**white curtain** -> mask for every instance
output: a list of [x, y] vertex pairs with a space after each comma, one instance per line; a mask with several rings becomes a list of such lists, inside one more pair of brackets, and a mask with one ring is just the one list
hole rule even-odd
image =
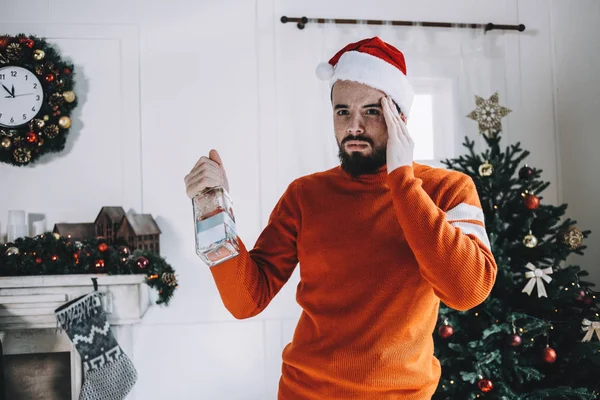
[[315, 77], [315, 69], [319, 62], [327, 61], [346, 44], [376, 35], [404, 52], [407, 65], [407, 75], [415, 88], [416, 96], [407, 126], [415, 142], [415, 161], [435, 166], [442, 166], [439, 161], [465, 152], [461, 144], [465, 135], [477, 139], [477, 148], [483, 149], [484, 142], [478, 135], [477, 123], [465, 117], [475, 108], [475, 94], [488, 99], [494, 92], [499, 91], [501, 105], [506, 89], [504, 46], [504, 33], [498, 30], [485, 33], [481, 30], [462, 28], [397, 27], [386, 25], [377, 26], [362, 24], [357, 25], [315, 24], [309, 23], [304, 30], [299, 30], [291, 24], [280, 24], [276, 29], [275, 47], [277, 144], [270, 147], [278, 152], [278, 187], [283, 188], [297, 177], [331, 168], [339, 164], [333, 128], [329, 86]]

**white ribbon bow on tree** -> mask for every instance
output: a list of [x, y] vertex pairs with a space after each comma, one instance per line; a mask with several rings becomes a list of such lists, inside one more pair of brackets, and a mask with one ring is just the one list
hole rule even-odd
[[582, 342], [586, 342], [591, 340], [595, 332], [597, 336], [600, 341], [600, 321], [593, 321], [593, 322], [587, 319], [584, 319], [582, 323], [582, 330], [587, 332], [586, 334], [582, 340]]
[[553, 273], [551, 266], [543, 269], [536, 268], [532, 263], [528, 263], [526, 266], [530, 271], [525, 272], [525, 277], [530, 279], [526, 286], [522, 291], [530, 295], [537, 282], [537, 287], [538, 297], [547, 297], [547, 295], [543, 281], [543, 280], [548, 283], [553, 279], [549, 275]]

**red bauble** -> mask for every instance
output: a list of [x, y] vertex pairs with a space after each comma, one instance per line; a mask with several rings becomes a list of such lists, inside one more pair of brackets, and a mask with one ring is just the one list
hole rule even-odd
[[579, 294], [577, 295], [576, 300], [581, 301], [585, 300], [586, 294], [584, 290], [580, 290]]
[[33, 48], [34, 44], [34, 41], [30, 39], [26, 38], [21, 38], [19, 42], [29, 48]]
[[103, 269], [105, 267], [105, 263], [103, 259], [100, 259], [96, 261], [95, 265], [96, 269]]
[[525, 206], [530, 210], [534, 210], [538, 208], [540, 204], [540, 201], [538, 197], [534, 195], [527, 195], [524, 199]]
[[71, 70], [69, 68], [65, 67], [63, 71], [65, 74], [69, 75], [71, 74]]
[[37, 257], [35, 261], [37, 264], [42, 264], [43, 261], [41, 257]]
[[2, 48], [7, 46], [9, 42], [8, 38], [4, 37], [0, 37], [0, 47], [2, 47]]
[[38, 141], [38, 139], [37, 135], [33, 132], [29, 132], [27, 135], [27, 141], [30, 143], [34, 143]]
[[100, 243], [98, 246], [98, 250], [101, 252], [105, 252], [108, 248], [108, 245], [105, 243]]
[[145, 269], [149, 264], [149, 260], [146, 258], [142, 256], [141, 256], [136, 259], [136, 262], [139, 269]]
[[548, 347], [543, 350], [543, 358], [544, 362], [549, 363], [551, 363], [550, 364], [555, 362], [557, 358], [557, 354], [555, 350], [550, 347]]
[[444, 339], [446, 339], [453, 335], [453, 327], [449, 325], [442, 325], [438, 330], [439, 335]]
[[55, 77], [53, 74], [48, 74], [45, 76], [45, 80], [50, 83], [54, 81]]
[[52, 255], [51, 259], [53, 260], [51, 261], [56, 261], [58, 260], [58, 256], [56, 255]]
[[478, 382], [478, 386], [481, 391], [485, 393], [486, 393], [490, 392], [493, 388], [493, 384], [491, 380], [487, 379], [482, 379]]
[[515, 334], [511, 336], [509, 342], [512, 347], [518, 347], [522, 344], [522, 340], [521, 336]]

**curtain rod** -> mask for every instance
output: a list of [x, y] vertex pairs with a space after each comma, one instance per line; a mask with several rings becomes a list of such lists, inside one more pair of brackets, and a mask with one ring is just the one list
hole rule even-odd
[[293, 22], [297, 23], [298, 29], [304, 29], [307, 23], [316, 23], [321, 24], [328, 23], [357, 25], [359, 24], [374, 25], [411, 26], [435, 27], [440, 28], [459, 28], [482, 29], [486, 32], [493, 30], [510, 30], [522, 32], [525, 30], [525, 25], [521, 24], [517, 25], [506, 25], [490, 23], [484, 24], [462, 23], [438, 22], [395, 21], [375, 20], [343, 19], [306, 18], [308, 17], [296, 18], [282, 16], [280, 20], [283, 23]]

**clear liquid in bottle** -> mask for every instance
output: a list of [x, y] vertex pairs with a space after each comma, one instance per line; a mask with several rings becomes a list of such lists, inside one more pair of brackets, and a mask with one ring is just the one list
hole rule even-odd
[[195, 231], [195, 245], [197, 255], [210, 267], [217, 265], [238, 255], [239, 253], [239, 247], [231, 198], [225, 189], [221, 186], [207, 188], [192, 199], [193, 207]]

